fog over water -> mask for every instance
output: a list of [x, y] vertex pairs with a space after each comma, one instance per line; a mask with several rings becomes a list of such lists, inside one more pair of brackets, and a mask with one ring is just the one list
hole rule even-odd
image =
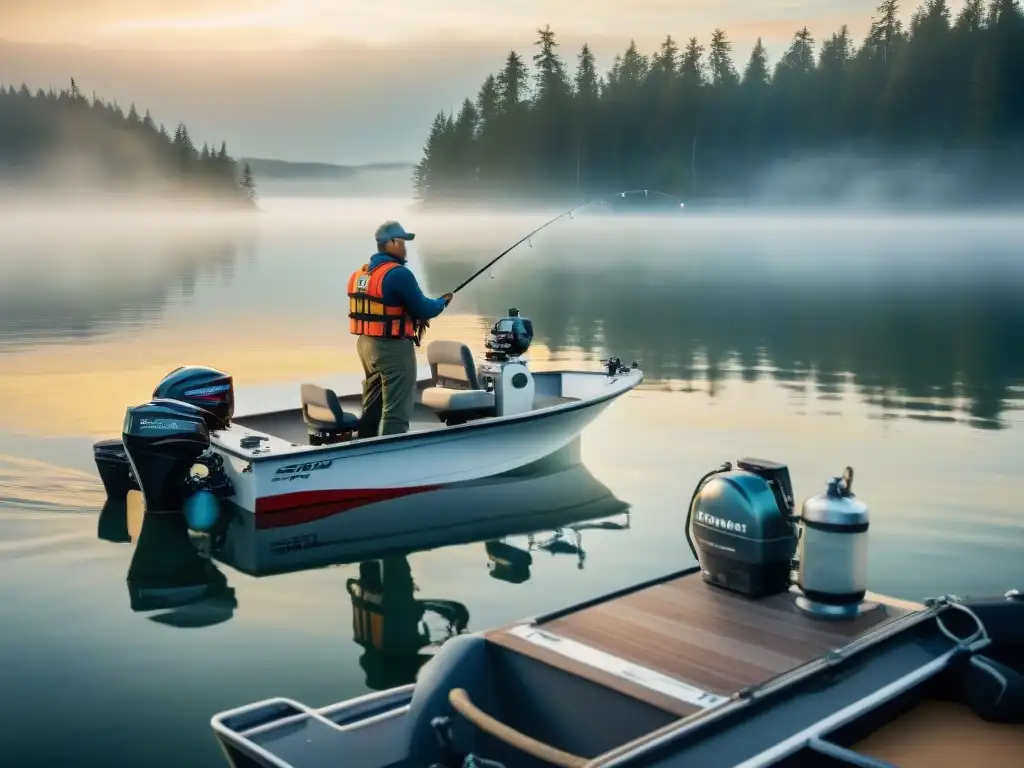
[[[645, 385], [611, 406], [582, 436], [582, 470], [570, 489], [630, 509], [614, 526], [580, 532], [585, 558], [536, 547], [555, 533], [506, 539], [533, 556], [525, 579], [501, 580], [482, 541], [393, 557], [387, 568], [410, 568], [421, 598], [457, 601], [468, 610], [470, 631], [555, 608], [691, 564], [682, 529], [686, 504], [698, 477], [722, 462], [753, 454], [789, 464], [799, 504], [849, 463], [857, 473], [858, 494], [872, 509], [869, 579], [874, 590], [914, 599], [945, 593], [1000, 593], [1018, 584], [1023, 526], [1019, 457], [1024, 446], [1024, 270], [1019, 257], [1024, 217], [991, 213], [916, 212], [897, 215], [791, 207], [785, 210], [692, 206], [673, 216], [625, 215], [583, 209], [541, 231], [460, 292], [426, 337], [462, 339], [481, 355], [486, 326], [515, 306], [536, 325], [530, 365], [596, 368], [608, 354], [641, 361]], [[139, 552], [140, 509], [106, 503], [93, 464], [91, 442], [119, 434], [126, 406], [148, 400], [158, 379], [180, 364], [210, 365], [232, 373], [237, 386], [308, 380], [360, 369], [347, 323], [346, 279], [372, 252], [375, 226], [393, 217], [418, 235], [410, 245], [410, 265], [431, 296], [450, 290], [511, 244], [561, 210], [422, 211], [402, 194], [361, 199], [293, 196], [261, 198], [262, 213], [210, 215], [125, 200], [122, 205], [0, 206], [0, 599], [15, 618], [0, 635], [0, 654], [19, 661], [0, 670], [1, 716], [19, 727], [5, 754], [16, 765], [90, 764], [111, 759], [134, 765], [221, 765], [207, 722], [216, 711], [277, 694], [318, 705], [410, 679], [421, 660], [414, 648], [386, 664], [355, 642], [346, 579], [359, 577], [358, 563], [258, 580], [216, 563], [216, 599], [175, 611], [149, 609], [126, 574], [151, 555]], [[197, 567], [189, 553], [164, 553], [168, 580]]]

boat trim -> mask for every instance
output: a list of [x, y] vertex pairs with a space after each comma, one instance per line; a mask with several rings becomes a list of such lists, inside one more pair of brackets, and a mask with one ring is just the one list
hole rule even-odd
[[384, 435], [319, 446], [298, 446], [300, 450], [278, 453], [271, 452], [252, 454], [223, 444], [215, 433], [210, 436], [212, 444], [219, 452], [254, 463], [278, 460], [285, 456], [289, 458], [320, 454], [326, 451], [346, 450], [379, 445], [391, 445], [428, 436], [436, 436], [439, 432], [444, 435], [499, 427], [511, 423], [518, 424], [584, 409], [602, 404], [623, 395], [632, 390], [643, 381], [643, 374], [636, 369], [636, 373], [628, 373], [613, 377], [608, 377], [606, 373], [586, 371], [553, 371], [549, 373], [558, 373], [610, 378], [610, 384], [621, 378], [633, 378], [636, 382], [624, 387], [617, 387], [612, 391], [593, 398], [558, 404], [518, 414], [477, 420], [446, 427], [442, 430], [422, 430], [390, 435]]
[[563, 637], [531, 624], [522, 624], [504, 631], [508, 634], [610, 675], [702, 709], [707, 709], [727, 703], [730, 698], [703, 690], [664, 674], [571, 639]]

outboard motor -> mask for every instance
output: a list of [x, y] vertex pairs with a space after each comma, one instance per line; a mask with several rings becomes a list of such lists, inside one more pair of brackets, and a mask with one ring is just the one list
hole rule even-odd
[[205, 418], [208, 430], [212, 432], [224, 429], [229, 426], [234, 413], [234, 395], [233, 380], [230, 375], [212, 368], [200, 366], [185, 366], [176, 369], [164, 377], [154, 390], [152, 398], [171, 399], [190, 404], [200, 408], [208, 414]]
[[133, 472], [142, 492], [146, 513], [155, 513], [181, 510], [187, 497], [191, 492], [186, 483], [191, 468], [199, 457], [211, 445], [207, 424], [208, 414], [197, 406], [174, 400], [158, 400], [127, 408], [123, 431], [123, 441]]
[[484, 387], [495, 394], [496, 416], [502, 416], [528, 412], [534, 408], [535, 383], [523, 357], [533, 341], [533, 325], [529, 319], [521, 317], [518, 309], [510, 308], [507, 316], [494, 323], [485, 342], [485, 362], [480, 365], [479, 375]]
[[789, 587], [790, 571], [797, 544], [797, 535], [790, 520], [793, 504], [789, 472], [785, 465], [757, 459], [740, 459], [734, 471], [730, 462], [704, 476], [698, 484], [691, 501], [687, 526], [688, 541], [701, 566], [703, 581], [754, 598], [785, 592]]
[[[228, 427], [234, 412], [234, 393], [232, 376], [213, 368], [198, 366], [187, 366], [178, 368], [166, 375], [155, 388], [152, 397], [177, 400], [200, 408], [205, 412], [204, 421], [210, 433]], [[133, 473], [122, 439], [115, 438], [100, 441], [94, 444], [94, 459], [107, 496], [111, 499], [123, 499], [130, 490], [140, 490], [139, 484]]]
[[485, 357], [488, 361], [502, 362], [523, 357], [531, 345], [534, 336], [532, 321], [526, 318], [521, 317], [518, 309], [511, 307], [508, 311], [508, 316], [495, 322], [491, 328], [485, 343], [486, 350]]
[[868, 507], [852, 494], [852, 467], [830, 482], [824, 494], [806, 500], [799, 515], [794, 512], [794, 496], [787, 466], [757, 459], [740, 459], [734, 471], [730, 462], [702, 477], [692, 496], [687, 523], [687, 540], [701, 567], [704, 581], [756, 599], [789, 591], [795, 584], [801, 593], [795, 602], [801, 610], [825, 618], [851, 618], [860, 614], [867, 604], [863, 602], [866, 590]]

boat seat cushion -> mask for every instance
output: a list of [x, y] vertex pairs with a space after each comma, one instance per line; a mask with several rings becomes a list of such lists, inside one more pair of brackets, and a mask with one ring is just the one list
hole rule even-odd
[[446, 340], [435, 340], [428, 345], [427, 358], [434, 386], [424, 389], [421, 394], [421, 402], [425, 407], [444, 413], [487, 413], [495, 408], [495, 394], [486, 391], [481, 387], [472, 353], [468, 346], [458, 341]]
[[483, 411], [495, 408], [495, 401], [494, 394], [483, 390], [475, 389], [452, 389], [434, 386], [423, 390], [421, 394], [421, 401], [424, 406], [435, 410], [447, 412]]
[[344, 411], [336, 394], [333, 390], [324, 388], [310, 383], [303, 383], [301, 387], [301, 401], [304, 420], [308, 425], [318, 429], [355, 430], [359, 428], [359, 419], [353, 414]]

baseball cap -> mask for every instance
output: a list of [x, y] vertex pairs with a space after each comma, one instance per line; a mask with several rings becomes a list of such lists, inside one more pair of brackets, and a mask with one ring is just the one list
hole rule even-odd
[[380, 225], [375, 232], [375, 238], [376, 242], [381, 243], [394, 239], [401, 239], [409, 241], [415, 239], [415, 234], [406, 231], [402, 225], [396, 221], [387, 221]]

